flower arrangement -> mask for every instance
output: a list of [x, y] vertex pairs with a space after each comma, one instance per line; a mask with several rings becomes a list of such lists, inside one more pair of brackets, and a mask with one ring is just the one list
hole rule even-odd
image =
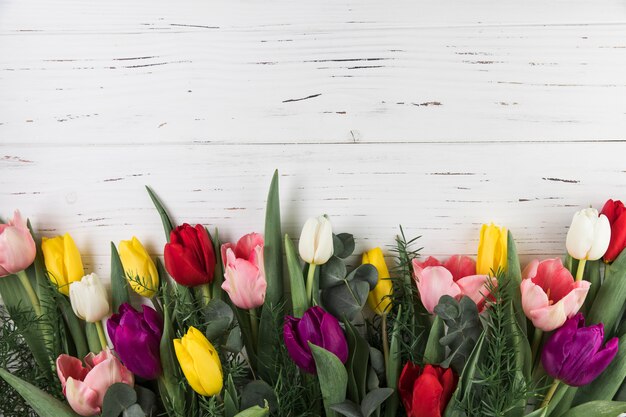
[[459, 254], [444, 260], [422, 256], [402, 230], [387, 260], [381, 248], [371, 247], [359, 258], [354, 256], [355, 240], [350, 233], [335, 233], [328, 216], [313, 217], [305, 222], [297, 245], [281, 231], [278, 176], [275, 172], [268, 194], [265, 229], [244, 235], [235, 243], [221, 243], [218, 230], [186, 223], [176, 226], [155, 193], [147, 189], [165, 228], [164, 263], [150, 255], [136, 236], [111, 246], [110, 291], [96, 273], [85, 274], [79, 250], [69, 234], [39, 240], [19, 211], [0, 230], [0, 292], [4, 301], [0, 323], [0, 414], [7, 416], [75, 417], [100, 415], [104, 417], [190, 416], [467, 417], [479, 416], [540, 417], [616, 416], [626, 410], [626, 219], [622, 202], [609, 200], [600, 213], [590, 208], [575, 213], [566, 238], [566, 257], [531, 261], [522, 271], [511, 231], [492, 224], [482, 226], [476, 258]]

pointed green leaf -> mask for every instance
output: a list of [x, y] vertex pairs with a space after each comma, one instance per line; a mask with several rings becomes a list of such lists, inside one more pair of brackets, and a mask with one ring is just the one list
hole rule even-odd
[[361, 404], [361, 410], [364, 417], [369, 417], [387, 398], [393, 394], [394, 390], [390, 388], [379, 388], [369, 392], [363, 400]]
[[400, 347], [401, 331], [400, 327], [402, 314], [402, 306], [400, 306], [395, 320], [391, 338], [389, 353], [388, 366], [386, 371], [387, 386], [395, 391], [388, 399], [386, 404], [385, 413], [385, 417], [395, 417], [399, 404], [399, 398], [397, 392], [397, 385], [400, 374], [401, 366]]
[[76, 348], [77, 357], [84, 358], [90, 351], [84, 329], [84, 324], [75, 314], [70, 303], [66, 297], [58, 297], [57, 303], [69, 330]]
[[238, 413], [235, 417], [261, 417], [268, 416], [269, 414], [269, 406], [261, 407], [257, 405], [254, 406]]
[[624, 300], [626, 300], [626, 250], [624, 250], [612, 264], [605, 266], [605, 279], [597, 294], [587, 317], [587, 325], [599, 323], [604, 323], [605, 331], [605, 340], [613, 336], [616, 329], [623, 314]]
[[616, 417], [618, 414], [626, 412], [626, 402], [608, 401], [592, 401], [573, 408], [563, 414], [561, 417], [587, 417], [591, 416], [596, 417]]
[[266, 211], [264, 245], [264, 262], [267, 285], [265, 303], [277, 306], [281, 304], [283, 298], [282, 257], [282, 238], [280, 212], [279, 189], [279, 180], [278, 171], [276, 170], [273, 176], [268, 194]]
[[277, 363], [277, 356], [276, 351], [280, 338], [279, 329], [282, 330], [281, 323], [276, 322], [277, 317], [273, 310], [274, 306], [270, 304], [265, 306], [261, 313], [261, 318], [259, 326], [258, 343], [258, 348], [257, 369], [263, 379], [267, 381], [276, 381], [280, 367]]
[[459, 417], [464, 416], [463, 408], [461, 405], [466, 398], [468, 398], [478, 371], [478, 364], [483, 348], [485, 337], [484, 330], [478, 339], [474, 348], [470, 356], [467, 361], [459, 380], [457, 387], [453, 395], [446, 408], [444, 417]]
[[111, 289], [112, 309], [113, 313], [117, 313], [121, 304], [129, 302], [130, 298], [125, 274], [118, 251], [114, 243], [111, 241]]
[[332, 405], [331, 408], [342, 415], [348, 417], [364, 417], [359, 406], [350, 400], [346, 400], [340, 403]]
[[345, 367], [336, 355], [324, 349], [309, 342], [309, 346], [313, 355], [315, 361], [320, 388], [322, 393], [322, 397], [327, 417], [337, 417], [338, 413], [332, 410], [331, 406], [340, 403], [346, 399], [346, 393], [348, 376]]
[[93, 354], [97, 354], [102, 350], [102, 346], [96, 325], [93, 323], [85, 322], [85, 329], [86, 337], [89, 349], [89, 351], [95, 353]]
[[543, 408], [538, 409], [530, 413], [525, 415], [525, 417], [547, 417], [548, 410], [547, 407], [543, 407]]
[[3, 379], [16, 390], [40, 417], [78, 417], [78, 415], [72, 411], [70, 407], [51, 396], [33, 385], [11, 374], [4, 369], [0, 368], [0, 377]]
[[169, 216], [162, 203], [158, 197], [149, 186], [145, 186], [146, 189], [151, 199], [161, 218], [167, 242], [171, 241], [170, 240], [170, 232], [174, 227]]
[[289, 276], [290, 288], [294, 317], [298, 318], [302, 317], [304, 313], [309, 306], [307, 298], [304, 280], [298, 254], [293, 243], [286, 233], [284, 243], [288, 270]]
[[221, 255], [221, 241], [220, 243], [218, 228], [215, 229], [214, 237], [212, 237], [212, 241], [214, 246], [214, 251], [216, 258], [216, 265], [214, 273], [214, 278], [212, 284], [212, 294], [214, 299], [226, 300], [229, 297], [225, 297], [224, 291], [221, 287], [224, 279], [223, 270], [223, 265]]
[[588, 261], [585, 268], [584, 275], [584, 279], [591, 283], [581, 311], [586, 314], [590, 309], [601, 286], [601, 271], [600, 271], [602, 262], [600, 259], [595, 261]]
[[445, 347], [438, 341], [444, 336], [445, 328], [445, 324], [443, 320], [440, 316], [436, 315], [430, 331], [424, 355], [425, 362], [431, 364], [440, 364], [445, 358]]
[[520, 330], [521, 330], [524, 337], [527, 335], [527, 322], [521, 303], [521, 293], [520, 288], [522, 277], [520, 263], [515, 241], [510, 229], [507, 234], [507, 269], [505, 277], [509, 284], [514, 289], [511, 293], [514, 309], [516, 313], [516, 319]]
[[361, 403], [366, 394], [366, 388], [368, 364], [370, 354], [369, 349], [369, 345], [365, 339], [359, 334], [357, 329], [348, 321], [344, 321], [347, 337], [349, 349], [349, 356], [346, 365], [348, 373], [348, 398], [357, 404]]

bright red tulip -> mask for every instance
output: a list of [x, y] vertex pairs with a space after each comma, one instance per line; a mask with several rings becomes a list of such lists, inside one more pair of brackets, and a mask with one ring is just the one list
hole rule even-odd
[[611, 236], [609, 246], [603, 257], [605, 262], [612, 262], [622, 251], [626, 246], [626, 209], [624, 205], [620, 200], [615, 200], [609, 199], [605, 204], [601, 212], [603, 214], [608, 218], [611, 228]]
[[189, 287], [193, 287], [210, 283], [213, 281], [215, 267], [216, 265], [216, 258], [212, 242], [205, 227], [199, 224], [193, 227], [186, 223], [172, 230], [170, 234], [170, 243], [166, 244], [164, 252], [165, 266], [168, 272], [178, 284]]
[[408, 417], [441, 417], [458, 383], [458, 377], [451, 368], [444, 369], [438, 366], [429, 364], [425, 365], [423, 369], [419, 366], [409, 362], [405, 366], [399, 379], [398, 386], [398, 391]]

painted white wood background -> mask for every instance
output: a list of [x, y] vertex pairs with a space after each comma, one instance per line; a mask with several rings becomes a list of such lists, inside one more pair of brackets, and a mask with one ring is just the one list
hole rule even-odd
[[531, 0], [465, 1], [459, 0], [355, 1], [133, 0], [0, 0], [0, 211], [5, 218], [18, 207], [45, 236], [71, 232], [89, 269], [106, 274], [109, 268], [109, 242], [138, 236], [154, 254], [161, 254], [164, 241], [159, 218], [142, 186], [149, 184], [160, 195], [177, 221], [198, 222], [217, 227], [230, 240], [250, 231], [262, 231], [266, 193], [273, 170], [279, 168], [284, 230], [296, 237], [305, 218], [327, 212], [338, 232], [353, 232], [359, 248], [391, 245], [401, 223], [410, 236], [421, 234], [425, 254], [475, 253], [480, 223], [495, 220], [513, 230], [523, 257], [561, 255], [572, 212], [589, 205], [600, 208], [606, 197], [626, 198], [626, 3], [622, 0]]

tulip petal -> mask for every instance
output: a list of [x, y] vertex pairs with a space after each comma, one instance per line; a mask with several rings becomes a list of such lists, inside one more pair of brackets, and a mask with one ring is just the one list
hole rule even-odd
[[413, 393], [411, 409], [411, 417], [441, 417], [440, 410], [446, 406], [442, 402], [443, 387], [437, 376], [425, 369], [423, 374], [418, 378], [413, 386]]
[[28, 229], [19, 228], [14, 226], [10, 226], [5, 228], [0, 234], [0, 264], [4, 270], [10, 273], [16, 273], [26, 269], [34, 261], [36, 250], [34, 241]]
[[331, 223], [324, 215], [319, 218], [320, 225], [319, 232], [316, 236], [314, 264], [320, 265], [327, 262], [333, 254], [334, 248]]
[[[488, 284], [490, 277], [486, 275], [474, 275], [470, 276], [467, 276], [460, 279], [456, 282], [462, 294], [469, 297], [478, 307], [480, 312], [484, 309], [485, 301], [490, 293]], [[492, 285], [497, 285], [497, 279], [491, 279]]]
[[[111, 357], [99, 363], [91, 369], [85, 378], [84, 383], [97, 393], [98, 399], [97, 404], [102, 404], [105, 394], [109, 387], [115, 383], [123, 382], [124, 380], [122, 367], [123, 369], [124, 367], [118, 359], [114, 357]], [[133, 385], [132, 381], [129, 385]]]
[[441, 416], [443, 414], [446, 406], [449, 402], [457, 386], [459, 377], [454, 372], [450, 367], [443, 372], [441, 379], [443, 387], [443, 391], [441, 396], [442, 400], [440, 407]]
[[602, 214], [606, 215], [611, 225], [611, 236], [609, 246], [604, 256], [604, 260], [607, 262], [613, 261], [622, 251], [626, 246], [626, 209], [621, 201], [614, 202], [609, 199], [602, 210]]
[[66, 397], [71, 408], [77, 413], [82, 416], [92, 416], [100, 413], [100, 403], [98, 393], [90, 387], [84, 382], [69, 378], [66, 384]]
[[317, 218], [309, 218], [305, 223], [302, 229], [298, 245], [299, 253], [301, 258], [306, 262], [312, 264], [315, 257], [315, 237], [319, 232], [319, 224]]
[[56, 361], [57, 374], [65, 393], [66, 381], [70, 378], [81, 381], [83, 380], [89, 371], [89, 369], [85, 368], [79, 359], [65, 354], [61, 354]]
[[319, 329], [322, 339], [321, 347], [333, 353], [345, 364], [348, 358], [348, 346], [346, 338], [336, 318], [330, 314], [325, 314], [320, 325]]
[[315, 372], [315, 364], [309, 347], [302, 344], [295, 329], [299, 320], [291, 316], [287, 316], [283, 329], [283, 334], [285, 346], [290, 356], [296, 365], [307, 372], [314, 374]]
[[593, 238], [594, 243], [592, 247], [587, 256], [587, 260], [596, 260], [600, 258], [604, 255], [607, 250], [609, 246], [611, 234], [611, 228], [608, 220], [606, 216], [600, 215], [596, 222], [594, 229]]
[[420, 262], [416, 259], [413, 261], [413, 265], [420, 266], [418, 267], [425, 268], [431, 266], [443, 266], [443, 265], [437, 258], [430, 256], [425, 260], [426, 261]]
[[186, 348], [189, 354], [193, 359], [193, 367], [200, 383], [204, 391], [209, 395], [213, 395], [217, 394], [221, 391], [223, 383], [223, 378], [220, 360], [217, 352], [203, 334], [191, 326], [186, 337]]
[[414, 270], [417, 287], [422, 303], [428, 312], [432, 314], [441, 297], [447, 295], [456, 298], [460, 296], [462, 292], [458, 285], [453, 281], [452, 274], [445, 268], [440, 266], [421, 268], [414, 263]]
[[411, 362], [407, 362], [402, 371], [398, 381], [398, 392], [408, 416], [412, 416], [413, 392], [414, 394], [413, 387], [415, 382], [421, 374], [421, 370], [420, 366]]
[[169, 243], [165, 245], [164, 254], [165, 266], [168, 272], [179, 284], [190, 287], [201, 285], [208, 283], [205, 272], [199, 268], [199, 265], [193, 261], [193, 251], [178, 244]]
[[571, 343], [579, 326], [585, 325], [583, 316], [579, 313], [571, 319], [565, 321], [565, 323], [555, 332], [552, 335], [544, 345], [541, 356], [542, 365], [548, 374], [554, 377], [559, 377], [564, 364], [564, 359], [568, 356]]
[[180, 366], [189, 384], [194, 391], [203, 396], [209, 396], [209, 393], [205, 390], [200, 381], [199, 376], [196, 372], [194, 365], [193, 367], [194, 358], [188, 351], [186, 347], [182, 342], [181, 339], [174, 339], [173, 342], [176, 355]]
[[458, 255], [454, 255], [447, 260], [443, 265], [447, 269], [452, 273], [453, 279], [455, 282], [464, 277], [476, 275], [476, 262], [471, 258], [467, 256]]
[[598, 377], [609, 365], [615, 357], [618, 351], [618, 338], [614, 337], [607, 342], [605, 346], [601, 349], [587, 362], [585, 367], [581, 367], [580, 371], [572, 378], [576, 381], [574, 386], [580, 386], [587, 385]]

